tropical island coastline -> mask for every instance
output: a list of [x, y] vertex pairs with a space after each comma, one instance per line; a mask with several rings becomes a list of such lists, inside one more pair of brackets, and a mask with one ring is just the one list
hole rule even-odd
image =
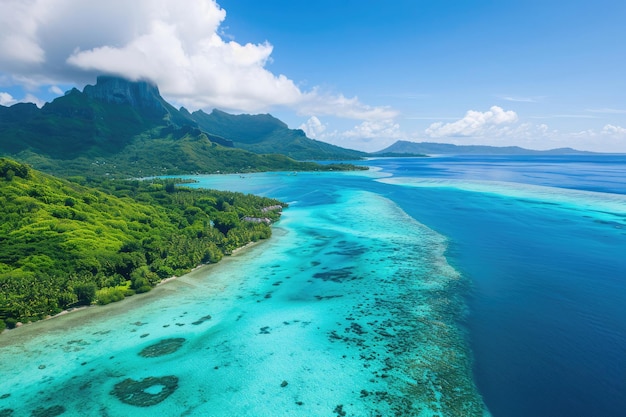
[[[248, 243], [235, 249], [225, 258], [216, 263], [205, 263], [198, 265], [182, 275], [176, 275], [163, 279], [156, 284], [150, 292], [134, 294], [123, 298], [122, 300], [104, 305], [95, 303], [88, 305], [84, 305], [65, 309], [55, 315], [47, 316], [40, 320], [24, 323], [18, 322], [13, 329], [6, 328], [0, 331], [0, 335], [8, 333], [12, 330], [21, 329], [19, 333], [14, 335], [17, 337], [23, 337], [24, 329], [36, 324], [44, 325], [43, 323], [69, 315], [74, 315], [78, 313], [98, 315], [103, 307], [107, 306], [107, 312], [113, 309], [122, 310], [126, 311], [129, 307], [125, 303], [132, 303], [145, 298], [158, 296], [156, 289], [182, 279], [193, 279], [198, 276], [202, 277], [206, 277], [211, 268], [224, 263], [230, 258], [244, 255], [247, 252], [257, 246], [268, 241], [271, 238]], [[1, 342], [13, 343], [10, 341], [4, 340], [0, 339]], [[75, 318], [80, 322], [81, 318]], [[132, 309], [133, 304], [129, 305]], [[83, 323], [77, 323], [78, 326]], [[92, 312], [85, 311], [89, 310]]]
[[[133, 81], [103, 75], [94, 86], [86, 86], [82, 92], [74, 89], [39, 109], [33, 105], [20, 103], [7, 107], [0, 105], [0, 156], [0, 186], [9, 190], [1, 214], [5, 221], [0, 238], [7, 245], [0, 253], [0, 286], [4, 290], [0, 300], [0, 330], [94, 303], [106, 304], [134, 294], [148, 291], [162, 280], [183, 274], [200, 264], [215, 262], [250, 242], [270, 237], [269, 225], [276, 220], [281, 210], [263, 211], [265, 207], [286, 207], [283, 203], [267, 198], [264, 206], [250, 203], [255, 197], [236, 197], [244, 206], [232, 207], [233, 193], [228, 194], [186, 189], [181, 179], [159, 179], [165, 175], [210, 173], [215, 174], [237, 173], [368, 170], [366, 166], [337, 161], [362, 158], [364, 154], [315, 141], [268, 115], [231, 115], [217, 110], [209, 114], [176, 109], [161, 97], [157, 86], [147, 81]], [[172, 248], [171, 241], [156, 242], [141, 234], [150, 228], [156, 235], [173, 233], [188, 244], [197, 245], [207, 234], [211, 244], [190, 256], [193, 260], [179, 262], [159, 245]], [[188, 197], [199, 193], [206, 193], [199, 207]], [[113, 238], [103, 250], [97, 251], [107, 233]], [[45, 302], [37, 301], [47, 288], [54, 289]], [[16, 296], [19, 288], [28, 288], [31, 294]], [[99, 205], [105, 216], [99, 216], [92, 208]], [[327, 159], [328, 163], [315, 163], [311, 159]], [[99, 276], [95, 285], [89, 277]], [[259, 146], [259, 134], [266, 146]], [[181, 234], [174, 229], [188, 230]], [[149, 252], [151, 259], [143, 259]]]
[[1, 237], [3, 244], [0, 253], [0, 329], [57, 315], [63, 311], [93, 304], [107, 304], [138, 293], [148, 292], [164, 279], [188, 273], [199, 265], [215, 263], [249, 244], [271, 237], [271, 224], [277, 220], [286, 204], [274, 199], [241, 194], [188, 188], [175, 179], [140, 181], [136, 180], [87, 182], [83, 185], [43, 174], [22, 163], [3, 158], [0, 162], [0, 185], [3, 201]]

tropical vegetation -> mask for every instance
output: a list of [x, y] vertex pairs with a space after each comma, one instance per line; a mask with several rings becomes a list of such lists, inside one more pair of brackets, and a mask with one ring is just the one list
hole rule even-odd
[[273, 199], [239, 193], [194, 189], [172, 180], [134, 180], [74, 177], [69, 180], [56, 178], [10, 159], [0, 158], [0, 328], [13, 327], [19, 322], [39, 320], [69, 308], [96, 303], [105, 304], [133, 294], [148, 291], [165, 278], [186, 273], [199, 264], [216, 262], [235, 249], [257, 240], [268, 238], [272, 232], [268, 223], [278, 220], [283, 203]]

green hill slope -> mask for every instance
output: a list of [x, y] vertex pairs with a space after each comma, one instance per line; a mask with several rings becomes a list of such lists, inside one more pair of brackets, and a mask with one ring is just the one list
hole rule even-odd
[[358, 151], [343, 148], [308, 138], [302, 130], [289, 129], [287, 125], [269, 114], [253, 115], [244, 114], [240, 115], [233, 115], [215, 109], [209, 114], [199, 110], [190, 115], [201, 129], [232, 141], [236, 147], [256, 153], [279, 153], [298, 160], [355, 160], [364, 157], [365, 153]]
[[268, 224], [245, 221], [245, 217], [278, 219], [279, 209], [267, 211], [263, 208], [283, 206], [276, 200], [237, 193], [197, 190], [174, 186], [174, 182], [154, 181], [102, 181], [99, 190], [49, 176], [13, 161], [0, 157], [0, 327], [15, 325], [19, 321], [32, 321], [57, 313], [68, 307], [95, 302], [106, 303], [137, 292], [145, 292], [165, 277], [183, 274], [199, 264], [219, 261], [223, 255], [252, 241], [268, 237], [271, 232]]

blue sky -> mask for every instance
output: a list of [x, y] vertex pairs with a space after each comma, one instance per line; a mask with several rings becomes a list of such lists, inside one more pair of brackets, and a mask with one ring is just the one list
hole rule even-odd
[[425, 141], [462, 144], [515, 145], [536, 149], [564, 147], [626, 153], [626, 1], [502, 0], [498, 1], [394, 0], [387, 1], [319, 0], [314, 2], [278, 0], [187, 0], [136, 0], [132, 3], [114, 0], [101, 4], [71, 0], [5, 0], [0, 3], [0, 104], [8, 105], [25, 100], [43, 104], [69, 88], [93, 83], [98, 73], [111, 73], [134, 78], [148, 78], [157, 82], [165, 99], [192, 110], [217, 108], [236, 113], [272, 113], [293, 128], [303, 128], [310, 137], [351, 148], [376, 151], [398, 140]]

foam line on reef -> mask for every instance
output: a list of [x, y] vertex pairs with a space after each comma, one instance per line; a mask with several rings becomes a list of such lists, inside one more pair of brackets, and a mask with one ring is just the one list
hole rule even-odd
[[[344, 282], [343, 293], [359, 294], [355, 300], [341, 298], [343, 307], [352, 320], [344, 333], [332, 330], [328, 335], [337, 343], [345, 344], [347, 349], [359, 348], [365, 366], [373, 370], [378, 386], [374, 391], [386, 393], [379, 401], [388, 404], [388, 412], [401, 410], [402, 415], [489, 415], [474, 384], [471, 369], [471, 353], [459, 325], [465, 310], [464, 297], [467, 282], [445, 259], [447, 244], [446, 238], [410, 217], [393, 202], [376, 194], [362, 191], [343, 191], [339, 204], [342, 209], [328, 214], [333, 219], [310, 225], [319, 230], [331, 229], [324, 234], [331, 237], [335, 231], [342, 239], [334, 246], [340, 246], [341, 250], [328, 252], [353, 258], [360, 265], [353, 270], [346, 268], [318, 274], [318, 278]], [[362, 242], [365, 247], [361, 252], [354, 242]], [[359, 276], [359, 281], [348, 281], [351, 275]], [[372, 391], [368, 386], [362, 392]]]
[[411, 187], [434, 188], [453, 188], [466, 191], [495, 194], [515, 198], [523, 198], [560, 203], [574, 206], [595, 211], [605, 211], [620, 215], [626, 215], [626, 195], [546, 186], [509, 182], [497, 181], [443, 179], [398, 177], [376, 179], [376, 181], [387, 184]]

